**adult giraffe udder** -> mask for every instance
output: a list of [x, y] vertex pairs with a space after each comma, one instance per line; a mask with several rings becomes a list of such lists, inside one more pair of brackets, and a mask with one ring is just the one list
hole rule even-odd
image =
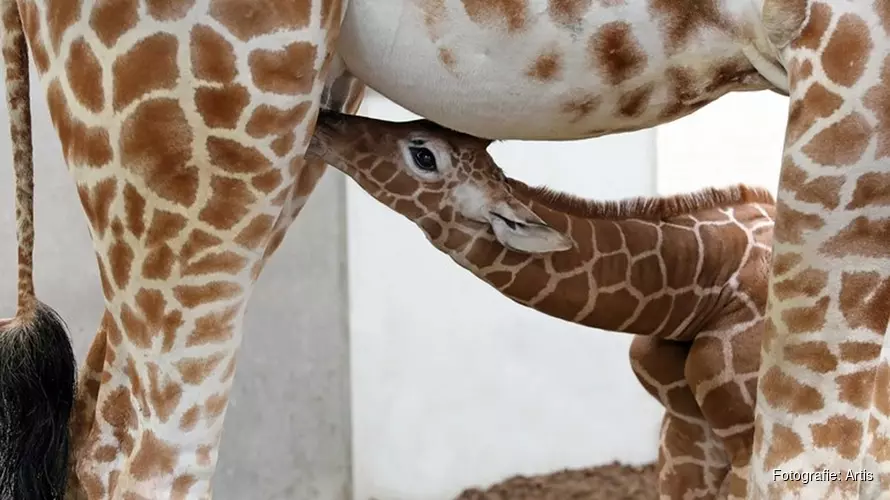
[[[538, 0], [494, 1], [472, 0], [350, 0], [337, 47], [350, 71], [366, 84], [411, 111], [446, 126], [481, 137], [504, 139], [570, 140], [649, 127], [684, 116], [730, 91], [779, 89], [762, 76], [751, 62], [772, 60], [770, 44], [760, 30], [759, 6], [748, 0], [703, 3], [693, 9], [684, 2], [654, 1], [609, 2]], [[775, 81], [784, 81], [784, 71], [760, 67]]]

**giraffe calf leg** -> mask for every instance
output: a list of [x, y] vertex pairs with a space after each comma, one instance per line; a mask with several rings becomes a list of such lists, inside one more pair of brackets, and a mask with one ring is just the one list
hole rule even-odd
[[645, 389], [662, 404], [666, 411], [660, 432], [658, 460], [656, 466], [659, 499], [672, 500], [685, 498], [710, 499], [717, 498], [717, 494], [728, 467], [722, 444], [713, 432], [698, 406], [692, 391], [686, 380], [684, 370], [690, 347], [689, 343], [671, 341], [652, 337], [636, 336], [631, 344], [630, 357], [632, 370]]

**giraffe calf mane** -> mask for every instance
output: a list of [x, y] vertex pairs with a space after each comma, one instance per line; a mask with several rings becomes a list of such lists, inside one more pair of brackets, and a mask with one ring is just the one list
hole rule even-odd
[[530, 186], [516, 179], [508, 178], [508, 182], [511, 188], [535, 201], [546, 205], [556, 211], [583, 218], [660, 220], [711, 209], [748, 204], [760, 204], [775, 205], [775, 199], [767, 189], [740, 184], [722, 188], [710, 187], [687, 193], [657, 197], [636, 197], [619, 200], [600, 201], [592, 200], [568, 193], [557, 191], [545, 186]]

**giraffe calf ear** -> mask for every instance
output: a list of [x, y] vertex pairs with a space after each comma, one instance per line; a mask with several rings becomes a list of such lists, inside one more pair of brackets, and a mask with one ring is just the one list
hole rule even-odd
[[491, 220], [492, 229], [498, 241], [508, 249], [518, 252], [530, 254], [543, 254], [566, 250], [573, 247], [572, 241], [566, 236], [542, 222], [524, 222], [512, 220], [496, 215]]

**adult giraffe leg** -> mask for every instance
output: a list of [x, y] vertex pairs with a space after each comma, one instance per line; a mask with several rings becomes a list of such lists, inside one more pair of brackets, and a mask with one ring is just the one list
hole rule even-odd
[[712, 499], [716, 497], [722, 481], [728, 470], [728, 464], [723, 446], [703, 416], [685, 376], [684, 369], [690, 347], [688, 342], [678, 342], [651, 337], [635, 336], [631, 344], [630, 357], [632, 370], [645, 389], [662, 404], [666, 411], [661, 426], [658, 458], [656, 467], [659, 498], [670, 500], [685, 498]]
[[[764, 7], [774, 20], [773, 37], [789, 69], [791, 100], [779, 189], [774, 246], [756, 413], [756, 427], [748, 498], [831, 498], [872, 499], [890, 488], [890, 426], [888, 422], [890, 375], [886, 353], [890, 290], [890, 246], [887, 239], [890, 218], [890, 80], [890, 11], [887, 3], [818, 1], [794, 3], [771, 0]], [[827, 471], [840, 474], [840, 480], [788, 480], [781, 473]], [[844, 480], [848, 471], [873, 473], [873, 480]]]
[[97, 0], [19, 0], [24, 28], [48, 101], [50, 114], [89, 223], [107, 307], [80, 381], [81, 392], [72, 425], [74, 435], [70, 489], [72, 498], [208, 498], [241, 335], [242, 319], [254, 283], [265, 261], [283, 237], [283, 220], [293, 218], [320, 175], [321, 167], [308, 169], [302, 158], [313, 127], [344, 5], [343, 0], [257, 2], [250, 0], [189, 0], [147, 3], [124, 0], [111, 5]]

